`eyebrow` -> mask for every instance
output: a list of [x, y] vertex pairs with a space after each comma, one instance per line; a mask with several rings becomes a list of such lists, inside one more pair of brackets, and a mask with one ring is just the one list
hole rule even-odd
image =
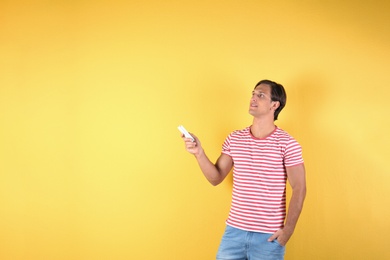
[[257, 91], [256, 93], [256, 90], [253, 90], [252, 93], [253, 95], [254, 93], [265, 94], [267, 97], [268, 95], [268, 94], [262, 91]]

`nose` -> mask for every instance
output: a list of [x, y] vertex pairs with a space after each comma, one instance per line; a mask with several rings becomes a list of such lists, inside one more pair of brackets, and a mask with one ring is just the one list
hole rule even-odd
[[251, 101], [255, 101], [254, 102], [256, 101], [256, 97], [257, 96], [253, 95], [252, 94]]

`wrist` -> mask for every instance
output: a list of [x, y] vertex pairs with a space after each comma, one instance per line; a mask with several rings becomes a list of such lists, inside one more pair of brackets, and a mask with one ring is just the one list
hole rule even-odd
[[284, 232], [289, 234], [293, 234], [295, 228], [291, 226], [287, 225], [286, 224], [283, 228], [283, 230]]
[[200, 150], [196, 153], [194, 153], [195, 158], [197, 159], [201, 158], [204, 154], [204, 150], [202, 149], [198, 149]]

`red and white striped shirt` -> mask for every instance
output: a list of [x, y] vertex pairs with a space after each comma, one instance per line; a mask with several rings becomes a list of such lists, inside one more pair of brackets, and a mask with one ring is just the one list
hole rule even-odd
[[255, 138], [250, 132], [250, 126], [244, 129], [232, 132], [226, 139], [222, 147], [222, 153], [231, 156], [234, 162], [233, 177], [233, 187], [232, 202], [230, 212], [226, 224], [241, 229], [249, 231], [268, 233], [273, 233], [283, 227], [286, 214], [286, 182], [287, 178], [286, 167], [298, 165], [303, 163], [302, 150], [298, 142], [286, 132], [277, 127], [269, 136], [263, 139]]

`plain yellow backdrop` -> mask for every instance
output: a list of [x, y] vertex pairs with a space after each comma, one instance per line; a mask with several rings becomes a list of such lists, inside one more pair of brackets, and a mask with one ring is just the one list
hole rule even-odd
[[258, 81], [265, 78], [283, 83], [288, 95], [287, 105], [276, 124], [291, 134], [302, 144], [307, 172], [308, 195], [295, 234], [287, 245], [286, 260], [390, 259], [387, 235], [390, 229], [389, 166], [390, 25], [388, 1], [174, 1], [89, 1], [0, 1], [0, 260], [17, 260], [174, 259], [185, 260], [214, 259], [229, 209], [231, 194], [231, 175], [221, 186], [213, 187], [204, 179], [193, 157], [185, 151], [177, 126], [181, 124], [199, 137], [212, 161], [219, 156], [223, 140], [231, 131], [249, 126], [252, 120], [247, 111], [251, 91]]

